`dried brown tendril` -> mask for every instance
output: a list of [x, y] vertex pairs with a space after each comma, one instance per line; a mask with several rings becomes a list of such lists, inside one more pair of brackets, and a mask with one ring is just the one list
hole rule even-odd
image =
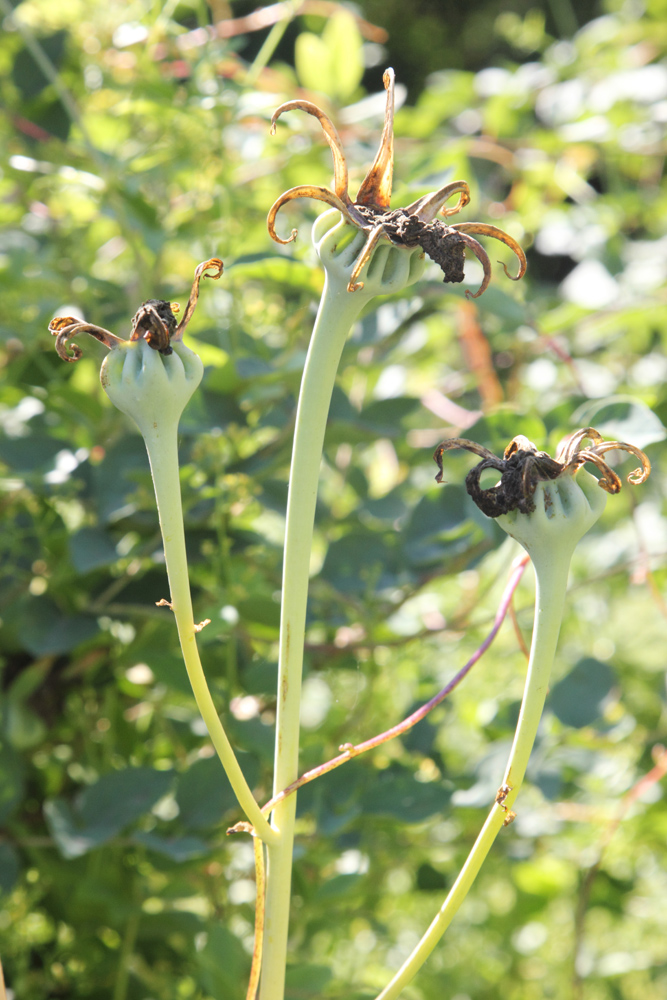
[[[271, 131], [274, 135], [277, 119], [289, 110], [302, 110], [319, 120], [333, 155], [334, 175], [333, 190], [315, 185], [302, 185], [292, 188], [280, 195], [269, 211], [267, 222], [270, 235], [278, 243], [287, 244], [296, 238], [297, 229], [285, 240], [276, 234], [275, 221], [279, 209], [291, 199], [307, 197], [322, 201], [338, 210], [348, 222], [366, 234], [366, 241], [355, 262], [348, 284], [348, 292], [364, 287], [357, 279], [382, 238], [396, 245], [414, 248], [418, 246], [442, 268], [445, 283], [463, 281], [463, 262], [466, 249], [473, 252], [482, 265], [484, 278], [477, 292], [466, 291], [467, 297], [478, 298], [488, 286], [491, 276], [491, 264], [487, 253], [472, 234], [493, 237], [511, 248], [519, 262], [519, 271], [513, 276], [503, 263], [504, 272], [512, 280], [519, 280], [526, 272], [526, 256], [516, 240], [495, 226], [474, 222], [448, 225], [435, 218], [439, 213], [446, 218], [457, 213], [470, 202], [470, 193], [466, 181], [454, 181], [414, 202], [406, 208], [390, 211], [393, 168], [394, 70], [387, 69], [383, 78], [387, 96], [384, 125], [379, 150], [354, 200], [349, 196], [347, 164], [339, 135], [333, 123], [321, 108], [308, 101], [290, 101], [280, 106], [272, 116]], [[453, 207], [444, 206], [455, 193], [460, 197]]]
[[[479, 456], [483, 460], [467, 474], [465, 482], [467, 491], [481, 511], [490, 517], [495, 518], [515, 510], [528, 514], [535, 510], [534, 495], [538, 482], [555, 479], [563, 475], [573, 475], [587, 463], [594, 465], [601, 474], [597, 484], [608, 493], [615, 494], [621, 489], [621, 480], [602, 457], [608, 452], [617, 449], [634, 454], [642, 464], [628, 476], [628, 482], [635, 485], [646, 481], [651, 470], [650, 460], [642, 451], [630, 444], [614, 441], [605, 441], [595, 428], [588, 427], [579, 430], [565, 438], [558, 446], [555, 459], [540, 450], [523, 435], [516, 436], [506, 448], [502, 458], [497, 457], [487, 449], [473, 441], [459, 437], [442, 442], [433, 455], [439, 469], [436, 482], [443, 482], [443, 457], [445, 452], [456, 449], [465, 449]], [[500, 475], [499, 482], [491, 488], [482, 489], [480, 483], [482, 473], [488, 469], [495, 469]]]

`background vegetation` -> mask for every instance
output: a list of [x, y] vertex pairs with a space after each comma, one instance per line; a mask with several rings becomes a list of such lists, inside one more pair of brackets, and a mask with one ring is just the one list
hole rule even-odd
[[[268, 119], [279, 102], [303, 95], [325, 104], [340, 129], [353, 176], [360, 181], [377, 145], [382, 114], [381, 71], [391, 61], [410, 97], [397, 116], [395, 205], [404, 205], [451, 178], [470, 182], [473, 202], [462, 217], [500, 224], [528, 249], [529, 276], [517, 287], [496, 267], [491, 289], [472, 304], [434, 268], [404, 297], [377, 302], [357, 326], [344, 354], [327, 436], [313, 558], [303, 728], [303, 769], [392, 724], [442, 686], [479, 645], [491, 622], [515, 549], [469, 502], [462, 486], [470, 457], [449, 457], [446, 487], [435, 486], [431, 450], [444, 437], [460, 433], [499, 450], [517, 432], [550, 449], [571, 429], [588, 424], [647, 449], [655, 467], [648, 485], [610, 500], [606, 514], [578, 551], [553, 689], [516, 822], [498, 841], [471, 897], [405, 1000], [538, 1000], [662, 1000], [667, 994], [665, 782], [638, 780], [651, 771], [665, 736], [665, 434], [667, 201], [662, 183], [667, 115], [667, 4], [662, 0], [586, 4], [418, 3], [304, 4], [304, 12], [273, 27], [223, 20], [251, 14], [255, 3], [47, 0], [1, 1], [2, 174], [0, 178], [1, 558], [0, 938], [10, 996], [26, 1000], [68, 998], [237, 1000], [245, 995], [254, 895], [251, 846], [224, 831], [240, 817], [198, 717], [179, 658], [173, 621], [154, 602], [168, 595], [150, 477], [139, 433], [107, 401], [97, 379], [103, 350], [91, 340], [77, 366], [59, 362], [45, 327], [55, 312], [76, 312], [125, 336], [134, 311], [149, 296], [185, 301], [195, 264], [217, 254], [227, 265], [219, 285], [205, 284], [189, 342], [206, 361], [205, 381], [182, 421], [182, 477], [196, 615], [213, 620], [199, 638], [211, 686], [259, 799], [269, 797], [282, 534], [295, 399], [322, 277], [306, 234], [319, 206], [294, 202], [280, 223], [300, 225], [300, 238], [286, 249], [269, 244], [264, 217], [275, 196], [294, 183], [329, 183], [331, 157], [315, 122], [293, 113], [269, 136]], [[529, 572], [516, 598], [516, 618], [454, 696], [406, 737], [327, 776], [301, 792], [289, 998], [372, 998], [426, 928], [471, 846], [500, 780], [522, 688], [534, 596]], [[474, 289], [480, 272], [468, 261], [466, 284]]]

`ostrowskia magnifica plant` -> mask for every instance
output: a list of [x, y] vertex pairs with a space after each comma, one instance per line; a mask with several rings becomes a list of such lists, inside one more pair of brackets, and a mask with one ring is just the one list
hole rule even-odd
[[56, 338], [56, 350], [65, 361], [75, 362], [81, 355], [81, 349], [70, 341], [80, 333], [88, 333], [110, 349], [101, 369], [101, 382], [111, 401], [137, 424], [146, 444], [155, 490], [170, 588], [170, 601], [163, 601], [173, 610], [185, 664], [196, 700], [212, 741], [239, 801], [258, 836], [275, 840], [276, 834], [270, 828], [247, 784], [216, 711], [203, 671], [196, 643], [196, 634], [206, 623], [195, 624], [189, 585], [179, 477], [177, 437], [178, 424], [183, 411], [201, 381], [203, 368], [200, 358], [183, 344], [182, 336], [195, 310], [202, 277], [220, 278], [223, 268], [222, 260], [214, 258], [198, 265], [188, 303], [180, 323], [176, 323], [176, 306], [161, 300], [151, 300], [143, 304], [133, 319], [130, 338], [125, 340], [98, 326], [68, 317], [56, 317], [48, 327]]
[[[512, 807], [522, 785], [544, 707], [564, 609], [570, 563], [577, 544], [603, 514], [608, 494], [619, 493], [622, 481], [603, 459], [607, 452], [619, 449], [635, 455], [642, 463], [627, 479], [635, 485], [646, 481], [651, 468], [648, 458], [634, 446], [616, 441], [606, 443], [598, 432], [589, 426], [572, 434], [560, 444], [555, 459], [540, 451], [524, 436], [514, 437], [501, 459], [474, 442], [456, 438], [445, 441], [437, 448], [434, 456], [440, 470], [435, 480], [443, 482], [443, 453], [460, 447], [481, 456], [482, 460], [466, 477], [466, 489], [479, 508], [525, 549], [534, 567], [536, 580], [535, 617], [528, 669], [516, 731], [503, 778], [490, 813], [456, 881], [422, 939], [377, 1000], [395, 1000], [425, 962], [466, 897], [499, 831], [516, 817]], [[500, 482], [489, 489], [480, 489], [480, 476], [490, 468], [500, 473]], [[601, 472], [599, 480], [582, 468], [589, 462]]]
[[[334, 158], [334, 191], [311, 185], [295, 187], [278, 197], [268, 214], [268, 230], [273, 239], [283, 244], [295, 239], [296, 231], [285, 241], [274, 230], [278, 210], [293, 198], [312, 197], [332, 206], [313, 225], [313, 241], [325, 271], [325, 284], [308, 351], [298, 403], [289, 485], [283, 568], [276, 741], [273, 798], [298, 778], [299, 720], [307, 596], [314, 517], [325, 429], [336, 375], [346, 338], [362, 309], [374, 296], [400, 292], [422, 277], [425, 251], [443, 267], [445, 281], [462, 281], [464, 252], [469, 247], [483, 264], [484, 278], [476, 297], [485, 290], [492, 274], [487, 254], [470, 233], [490, 235], [510, 246], [520, 261], [517, 279], [525, 273], [525, 254], [513, 239], [494, 227], [469, 222], [452, 228], [434, 220], [440, 210], [445, 217], [460, 210], [469, 200], [468, 184], [459, 180], [401, 210], [390, 211], [393, 166], [394, 72], [390, 68], [384, 75], [386, 107], [380, 147], [353, 203], [348, 193], [348, 170], [340, 138], [332, 121], [320, 108], [308, 101], [292, 101], [278, 107], [272, 118], [272, 132], [279, 117], [288, 110], [303, 110], [319, 119]], [[278, 799], [272, 815], [272, 825], [281, 832], [279, 842], [269, 845], [265, 935], [260, 1000], [282, 1000], [288, 929], [296, 795]], [[458, 204], [451, 211], [443, 207], [454, 194], [459, 194]]]
[[[470, 200], [467, 183], [458, 180], [402, 209], [390, 210], [393, 164], [394, 73], [389, 69], [384, 76], [387, 99], [381, 146], [354, 202], [349, 196], [347, 167], [340, 140], [332, 121], [311, 102], [289, 102], [275, 111], [272, 127], [283, 112], [299, 108], [319, 118], [334, 156], [334, 191], [316, 187], [295, 187], [276, 200], [268, 215], [269, 232], [279, 243], [291, 242], [279, 238], [274, 227], [276, 213], [289, 199], [309, 195], [332, 206], [313, 226], [314, 245], [325, 270], [325, 285], [308, 351], [298, 403], [288, 497], [283, 576], [273, 796], [267, 808], [260, 810], [241, 772], [212, 701], [196, 648], [196, 633], [202, 626], [194, 623], [189, 587], [178, 476], [177, 433], [179, 417], [203, 375], [200, 359], [182, 344], [182, 335], [196, 305], [201, 277], [221, 275], [222, 262], [216, 259], [199, 265], [184, 317], [178, 326], [170, 303], [157, 300], [146, 301], [134, 318], [128, 342], [101, 328], [66, 317], [52, 321], [58, 354], [69, 362], [81, 354], [77, 346], [67, 347], [78, 333], [88, 332], [111, 350], [102, 367], [102, 383], [111, 400], [135, 421], [146, 441], [156, 493], [171, 592], [169, 604], [175, 615], [185, 662], [199, 708], [248, 822], [236, 826], [254, 834], [258, 889], [255, 950], [248, 997], [253, 998], [259, 985], [261, 1000], [283, 999], [289, 915], [296, 794], [282, 794], [284, 789], [294, 790], [299, 771], [299, 724], [306, 607], [314, 515], [326, 422], [340, 358], [348, 335], [361, 310], [374, 296], [401, 292], [423, 275], [426, 253], [442, 267], [445, 282], [462, 282], [465, 250], [472, 251], [483, 265], [483, 282], [473, 297], [483, 294], [492, 275], [488, 255], [471, 234], [495, 237], [513, 250], [520, 264], [515, 281], [525, 273], [525, 254], [516, 242], [496, 227], [473, 222], [448, 226], [435, 217], [457, 214]], [[268, 868], [264, 901], [264, 847], [268, 850]], [[444, 206], [454, 194], [459, 200], [451, 210]]]

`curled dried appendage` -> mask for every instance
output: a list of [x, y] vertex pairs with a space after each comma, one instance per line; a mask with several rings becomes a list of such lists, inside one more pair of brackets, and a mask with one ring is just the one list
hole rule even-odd
[[122, 341], [108, 330], [72, 317], [56, 317], [50, 321], [48, 329], [56, 338], [56, 351], [61, 359], [68, 362], [74, 362], [80, 359], [82, 352], [80, 347], [72, 342], [74, 337], [83, 332], [88, 333], [110, 349]]
[[171, 341], [177, 341], [182, 339], [183, 334], [195, 311], [198, 300], [201, 280], [206, 277], [217, 281], [222, 275], [224, 268], [223, 261], [219, 258], [212, 258], [199, 264], [195, 270], [193, 283], [190, 294], [183, 316], [176, 329]]
[[[133, 318], [129, 341], [145, 340], [151, 348], [166, 356], [172, 353], [171, 344], [182, 339], [183, 333], [194, 313], [198, 299], [200, 283], [203, 277], [218, 279], [223, 272], [223, 262], [218, 258], [212, 258], [198, 265], [195, 271], [193, 284], [183, 317], [178, 325], [175, 316], [179, 310], [178, 304], [155, 299], [145, 301]], [[110, 331], [74, 317], [55, 317], [49, 324], [48, 330], [56, 337], [56, 350], [60, 358], [68, 362], [74, 362], [80, 359], [82, 352], [78, 345], [71, 342], [80, 333], [88, 333], [110, 350], [125, 342]]]
[[[639, 460], [640, 466], [632, 471], [627, 477], [629, 484], [638, 485], [646, 481], [651, 471], [651, 463], [645, 453], [632, 444], [615, 441], [604, 441], [601, 435], [593, 428], [589, 427], [577, 431], [565, 438], [558, 447], [556, 457], [566, 468], [574, 471], [587, 462], [594, 464], [603, 474], [598, 484], [611, 493], [617, 493], [621, 488], [621, 480], [602, 458], [608, 451], [621, 450], [633, 455]], [[585, 441], [592, 442], [584, 447], [581, 447]]]
[[[569, 436], [559, 445], [555, 459], [542, 451], [538, 451], [535, 445], [522, 435], [515, 437], [506, 448], [503, 457], [499, 458], [482, 446], [467, 439], [453, 438], [440, 444], [433, 455], [439, 469], [435, 481], [443, 482], [443, 456], [446, 451], [464, 449], [474, 453], [483, 460], [466, 475], [466, 489], [481, 511], [493, 519], [514, 510], [529, 514], [535, 510], [534, 495], [538, 482], [557, 479], [565, 475], [573, 476], [587, 463], [593, 464], [601, 474], [597, 484], [608, 493], [615, 494], [621, 489], [621, 479], [604, 460], [603, 456], [609, 451], [617, 449], [632, 453], [642, 464], [628, 476], [628, 483], [639, 484], [646, 480], [651, 470], [650, 460], [642, 451], [630, 444], [604, 441], [594, 428], [585, 428]], [[490, 468], [500, 473], [499, 483], [487, 489], [481, 489], [481, 474]]]
[[513, 251], [519, 262], [519, 272], [515, 275], [511, 275], [505, 263], [500, 262], [508, 278], [513, 281], [519, 281], [526, 273], [527, 263], [524, 251], [515, 239], [496, 226], [480, 223], [456, 223], [450, 227], [460, 233], [469, 235], [474, 233], [491, 237], [503, 243]]
[[298, 234], [298, 229], [293, 229], [289, 237], [283, 238], [278, 235], [275, 229], [275, 220], [278, 212], [285, 203], [293, 199], [306, 197], [321, 201], [337, 209], [346, 220], [352, 224], [363, 228], [364, 222], [361, 216], [355, 211], [352, 203], [343, 202], [334, 192], [320, 186], [310, 185], [301, 185], [284, 192], [273, 204], [267, 216], [267, 227], [270, 235], [274, 241], [282, 245], [286, 245], [293, 241]]
[[[315, 185], [301, 185], [284, 192], [274, 203], [269, 212], [267, 222], [269, 233], [276, 242], [284, 245], [296, 239], [297, 229], [292, 229], [290, 237], [280, 237], [275, 228], [276, 215], [287, 202], [297, 198], [309, 197], [335, 207], [347, 222], [363, 232], [367, 238], [354, 263], [347, 290], [353, 292], [364, 287], [364, 282], [358, 279], [380, 241], [411, 248], [419, 247], [442, 268], [444, 282], [458, 283], [463, 280], [463, 264], [466, 248], [476, 256], [483, 268], [483, 282], [476, 292], [466, 291], [466, 296], [477, 298], [487, 289], [491, 276], [491, 264], [487, 253], [472, 234], [498, 239], [513, 251], [519, 262], [518, 272], [513, 276], [503, 263], [506, 276], [518, 281], [526, 272], [526, 256], [516, 240], [496, 227], [482, 223], [463, 223], [447, 225], [435, 217], [440, 215], [445, 219], [460, 212], [471, 200], [467, 182], [460, 180], [450, 182], [439, 190], [422, 197], [404, 209], [390, 210], [393, 170], [394, 72], [388, 68], [383, 79], [387, 95], [384, 124], [379, 150], [354, 200], [350, 197], [348, 189], [348, 171], [340, 137], [332, 121], [320, 108], [308, 101], [291, 101], [281, 105], [273, 115], [270, 131], [274, 134], [277, 120], [285, 111], [302, 110], [319, 120], [333, 155], [334, 177], [333, 190]], [[457, 204], [449, 208], [445, 205], [457, 193]]]
[[130, 341], [136, 341], [143, 338], [153, 350], [157, 350], [164, 355], [168, 355], [172, 353], [170, 342], [176, 330], [176, 320], [172, 304], [164, 300], [147, 300], [142, 305], [133, 318]]

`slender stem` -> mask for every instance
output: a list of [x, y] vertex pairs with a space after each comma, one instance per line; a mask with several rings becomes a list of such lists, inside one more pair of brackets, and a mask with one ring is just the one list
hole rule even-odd
[[[302, 666], [311, 546], [324, 434], [337, 369], [347, 335], [366, 299], [358, 294], [348, 294], [343, 283], [331, 279], [327, 272], [324, 291], [315, 324], [305, 365], [297, 411], [294, 444], [289, 486], [283, 575], [274, 780], [274, 795], [298, 778], [298, 756]], [[268, 860], [265, 937], [260, 1000], [282, 1000], [284, 992], [296, 795], [280, 802], [273, 812], [272, 825], [280, 831], [280, 842], [269, 845]]]
[[388, 730], [357, 745], [345, 744], [340, 748], [343, 752], [339, 755], [305, 773], [276, 795], [262, 807], [262, 813], [267, 813], [283, 800], [303, 786], [354, 758], [410, 730], [447, 697], [464, 679], [473, 667], [492, 644], [506, 616], [514, 594], [530, 558], [525, 554], [514, 561], [510, 578], [503, 593], [493, 626], [483, 642], [464, 665], [445, 686], [431, 699], [399, 723]]
[[208, 687], [196, 644], [196, 634], [189, 583], [180, 488], [177, 441], [177, 423], [164, 420], [144, 435], [154, 483], [171, 595], [171, 605], [176, 621], [183, 658], [197, 704], [212, 741], [239, 802], [259, 837], [266, 842], [275, 842], [278, 838], [276, 831], [271, 829], [252, 793], [242, 772], [220, 720]]
[[253, 837], [256, 879], [255, 933], [250, 977], [245, 1000], [255, 1000], [259, 983], [263, 950], [265, 903], [265, 889], [266, 881], [265, 876], [264, 847], [262, 842], [259, 838]]
[[500, 829], [514, 818], [510, 809], [520, 789], [536, 736], [545, 701], [562, 618], [572, 549], [566, 544], [560, 547], [554, 545], [533, 554], [536, 576], [536, 607], [532, 646], [523, 699], [514, 739], [501, 789], [485, 823], [458, 877], [437, 915], [417, 946], [391, 981], [378, 996], [376, 1000], [395, 1000], [425, 962], [446, 930], [468, 893]]
[[285, 13], [272, 27], [255, 58], [247, 74], [245, 83], [248, 88], [254, 85], [262, 71], [268, 64], [280, 42], [289, 24], [292, 20], [301, 4], [299, 0], [293, 0], [285, 9]]
[[126, 927], [119, 958], [119, 966], [113, 993], [113, 1000], [126, 1000], [129, 978], [130, 965], [139, 929], [140, 917], [138, 909], [129, 916]]

